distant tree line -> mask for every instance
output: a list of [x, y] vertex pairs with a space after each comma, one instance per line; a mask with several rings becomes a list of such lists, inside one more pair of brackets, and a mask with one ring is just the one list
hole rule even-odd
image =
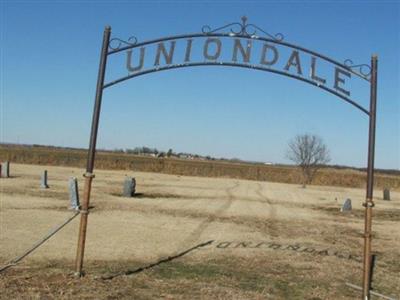
[[216, 158], [209, 155], [202, 155], [184, 152], [176, 152], [172, 149], [165, 151], [158, 150], [157, 148], [153, 148], [145, 146], [140, 147], [122, 149], [124, 148], [117, 148], [113, 150], [99, 150], [101, 151], [108, 152], [123, 153], [137, 155], [145, 155], [157, 157], [171, 157], [187, 159], [206, 160], [218, 160], [236, 162], [241, 162], [241, 160], [237, 158], [228, 159], [226, 158]]
[[[147, 153], [149, 153], [144, 155], [154, 155], [157, 157], [167, 157], [167, 153], [169, 152], [171, 157], [193, 157], [194, 159], [207, 160], [216, 160], [223, 161], [241, 163], [262, 164], [264, 163], [253, 161], [255, 162], [243, 160], [236, 158], [216, 158], [209, 156], [211, 155], [204, 156], [196, 154], [184, 153], [176, 153], [171, 149], [167, 152], [163, 151], [157, 150], [159, 149], [142, 146], [144, 147], [137, 147], [133, 149], [129, 149], [117, 148], [112, 150], [110, 149], [98, 149], [97, 152], [105, 152], [126, 153], [130, 153], [140, 155]], [[10, 143], [4, 142], [0, 142], [0, 148], [27, 148], [34, 147], [32, 148], [55, 149], [61, 149], [75, 151], [79, 150], [82, 151], [88, 151], [84, 148], [72, 147], [38, 144]], [[320, 168], [346, 169], [350, 169], [365, 172], [366, 172], [366, 168], [355, 167], [343, 165], [328, 165], [326, 160], [326, 162], [316, 164]], [[375, 173], [398, 176], [400, 173], [400, 169], [382, 169], [376, 168]], [[272, 165], [279, 166], [289, 166], [291, 165], [275, 163]], [[296, 165], [300, 165], [299, 161], [295, 160]], [[292, 154], [286, 153], [287, 158]], [[291, 142], [293, 143], [293, 139]]]

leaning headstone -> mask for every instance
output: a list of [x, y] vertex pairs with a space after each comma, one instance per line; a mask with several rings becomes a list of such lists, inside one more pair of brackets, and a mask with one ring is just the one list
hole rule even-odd
[[5, 178], [9, 178], [10, 174], [9, 176], [10, 170], [10, 165], [9, 161], [6, 161], [1, 164], [1, 177]]
[[390, 200], [390, 189], [386, 188], [383, 190], [383, 200], [391, 201]]
[[70, 177], [69, 182], [69, 194], [71, 209], [73, 209], [78, 210], [80, 206], [79, 199], [79, 195], [77, 178], [73, 177]]
[[41, 177], [41, 183], [40, 187], [44, 189], [50, 188], [49, 187], [47, 181], [48, 176], [47, 175], [47, 170], [44, 170]]
[[348, 200], [347, 198], [342, 206], [340, 211], [343, 212], [351, 211], [352, 209], [351, 199], [348, 198]]
[[126, 197], [133, 197], [135, 193], [136, 183], [136, 182], [135, 178], [130, 177], [126, 177], [124, 182], [123, 191], [123, 196]]

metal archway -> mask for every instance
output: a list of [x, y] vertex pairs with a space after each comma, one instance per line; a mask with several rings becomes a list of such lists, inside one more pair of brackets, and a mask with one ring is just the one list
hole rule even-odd
[[[376, 114], [377, 88], [377, 55], [372, 55], [370, 65], [364, 64], [354, 65], [350, 59], [342, 63], [311, 50], [285, 42], [282, 34], [271, 35], [254, 24], [247, 23], [247, 17], [242, 17], [242, 23], [236, 22], [214, 29], [204, 25], [201, 33], [179, 35], [161, 38], [138, 43], [135, 37], [124, 40], [117, 38], [110, 39], [111, 33], [111, 27], [107, 26], [104, 31], [93, 115], [85, 178], [83, 201], [80, 212], [81, 216], [76, 261], [76, 271], [78, 275], [82, 275], [84, 253], [91, 187], [92, 182], [98, 129], [103, 90], [126, 80], [154, 72], [190, 67], [203, 66], [225, 66], [246, 68], [269, 72], [293, 78], [320, 88], [334, 95], [368, 115], [369, 121], [366, 201], [362, 204], [365, 208], [364, 250], [363, 265], [363, 299], [370, 299], [371, 263], [371, 237], [373, 198]], [[344, 88], [345, 80], [350, 78], [354, 75], [370, 83], [370, 103], [369, 110], [363, 107], [350, 97], [350, 92]], [[121, 52], [126, 52], [128, 75], [105, 83], [105, 74], [108, 56]], [[334, 68], [333, 88], [329, 86], [326, 79], [318, 76], [316, 67], [318, 59], [331, 64]], [[191, 62], [193, 41], [196, 39], [203, 39], [202, 57], [203, 61]], [[283, 70], [278, 69], [274, 66], [279, 58], [278, 46], [283, 47], [292, 51]], [[300, 52], [310, 56], [311, 60], [310, 69], [310, 78], [303, 76], [299, 53]], [[145, 69], [144, 60], [147, 46], [156, 46], [154, 65]], [[232, 59], [221, 58], [222, 39], [233, 41], [232, 52]], [[173, 63], [174, 52], [177, 42], [186, 41], [181, 63]], [[258, 63], [254, 63], [250, 60], [252, 48], [254, 42], [261, 42], [262, 46]], [[138, 66], [132, 66], [132, 52], [139, 49], [139, 62]], [[169, 49], [165, 46], [164, 42], [170, 42]], [[166, 65], [160, 65], [163, 58]], [[244, 47], [241, 41], [247, 41]], [[243, 62], [238, 62], [240, 55]], [[295, 67], [296, 73], [290, 71]], [[228, 28], [228, 33], [222, 32]], [[258, 36], [258, 31], [264, 36]]]

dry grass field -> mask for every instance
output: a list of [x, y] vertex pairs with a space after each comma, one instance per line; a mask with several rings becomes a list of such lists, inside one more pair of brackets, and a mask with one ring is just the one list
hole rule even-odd
[[[298, 184], [302, 182], [302, 176], [298, 168], [292, 166], [270, 165], [259, 163], [252, 163], [225, 161], [218, 160], [212, 161], [193, 160], [172, 158], [158, 158], [147, 156], [140, 156], [124, 153], [99, 151], [96, 156], [96, 168], [110, 170], [126, 170], [144, 172], [153, 172], [167, 174], [208, 177], [217, 177], [241, 179]], [[80, 149], [67, 149], [38, 146], [8, 146], [0, 145], [0, 161], [8, 160], [14, 163], [63, 166], [77, 167], [84, 168], [86, 165], [87, 151]], [[314, 179], [312, 184], [319, 185], [364, 188], [366, 184], [366, 172], [350, 169], [324, 168], [319, 171]], [[389, 188], [400, 192], [400, 173], [390, 172], [383, 173], [376, 171], [374, 182], [377, 189]]]
[[[79, 219], [74, 220], [19, 264], [0, 273], [0, 299], [322, 299], [358, 299], [361, 293], [346, 286], [346, 282], [361, 285], [361, 268], [364, 189], [327, 186], [310, 186], [303, 190], [299, 185], [240, 179], [193, 177], [134, 171], [97, 170], [93, 185], [84, 268], [87, 275], [80, 279], [73, 276]], [[52, 229], [74, 213], [68, 209], [68, 177], [77, 176], [82, 190], [82, 168], [12, 164], [11, 178], [0, 180], [0, 266], [22, 253]], [[400, 299], [400, 192], [392, 191], [392, 201], [382, 201], [382, 190], [376, 190], [373, 227], [373, 250], [377, 257], [373, 285], [374, 291]], [[124, 175], [134, 176], [137, 181], [137, 196], [133, 198], [121, 198]], [[339, 209], [345, 198], [352, 198], [353, 209], [352, 213], [340, 213]], [[40, 174], [46, 168], [49, 174], [49, 189], [40, 189]]]

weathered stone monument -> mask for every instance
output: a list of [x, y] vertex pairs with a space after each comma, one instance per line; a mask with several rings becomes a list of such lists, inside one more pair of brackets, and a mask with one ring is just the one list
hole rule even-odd
[[41, 176], [41, 182], [40, 186], [42, 189], [46, 189], [50, 187], [49, 186], [47, 182], [48, 177], [47, 174], [47, 170], [44, 170]]
[[8, 161], [6, 161], [1, 163], [1, 177], [5, 178], [9, 178], [10, 177], [9, 172], [10, 174], [10, 162]]
[[135, 178], [130, 177], [126, 177], [124, 182], [123, 191], [123, 197], [133, 197], [135, 194], [136, 185], [136, 181]]
[[385, 188], [383, 191], [383, 200], [391, 201], [390, 200], [390, 190], [389, 188]]
[[347, 212], [352, 210], [352, 208], [351, 199], [347, 198], [349, 199], [346, 199], [342, 206], [340, 210], [342, 212]]
[[78, 185], [77, 178], [73, 177], [70, 177], [69, 182], [69, 194], [71, 209], [73, 209], [78, 210], [80, 206], [79, 197]]

